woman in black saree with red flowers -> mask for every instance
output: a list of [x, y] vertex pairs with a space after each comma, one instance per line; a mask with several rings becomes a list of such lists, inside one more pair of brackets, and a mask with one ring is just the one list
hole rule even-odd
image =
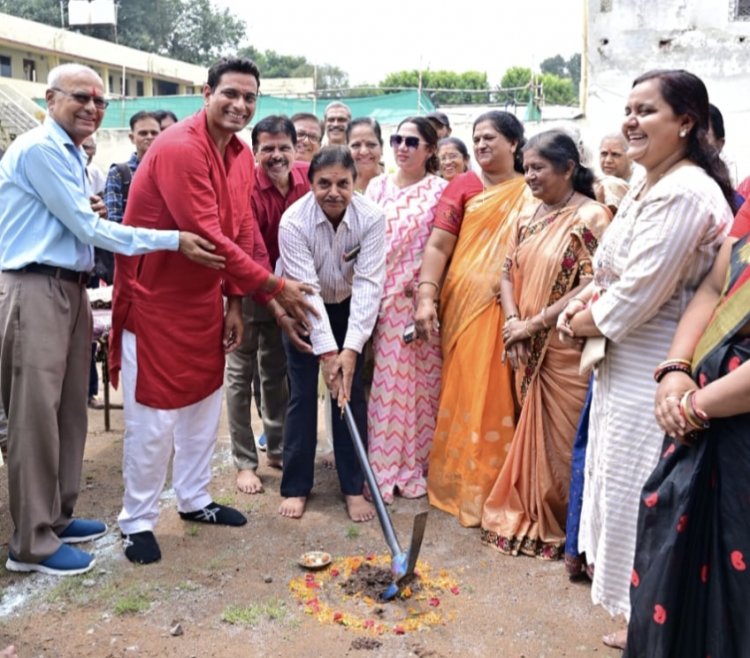
[[631, 614], [624, 658], [738, 658], [750, 655], [750, 456], [750, 241], [747, 236], [733, 244], [731, 239], [724, 244], [711, 271], [698, 290], [678, 326], [667, 360], [657, 368], [656, 418], [666, 435], [661, 460], [643, 488], [631, 589]]

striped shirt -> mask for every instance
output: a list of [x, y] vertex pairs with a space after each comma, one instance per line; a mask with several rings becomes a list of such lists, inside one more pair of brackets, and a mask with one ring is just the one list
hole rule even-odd
[[[339, 350], [323, 305], [341, 303], [351, 296], [351, 306], [347, 332], [343, 348], [360, 352], [373, 331], [381, 299], [385, 274], [385, 218], [382, 210], [360, 194], [354, 194], [339, 227], [335, 229], [318, 204], [311, 191], [288, 208], [282, 217], [279, 229], [279, 241], [281, 274], [290, 279], [310, 284], [316, 292], [309, 298], [321, 317], [309, 316], [313, 352], [318, 355]], [[343, 256], [358, 246], [360, 251], [352, 260], [345, 261]]]
[[732, 213], [718, 186], [700, 167], [685, 165], [661, 179], [640, 199], [636, 199], [644, 182], [634, 184], [601, 241], [594, 259], [594, 286], [607, 290], [592, 305], [593, 322], [608, 339], [607, 354], [596, 370], [590, 418], [579, 548], [596, 567], [591, 592], [593, 602], [604, 606], [612, 614], [629, 615], [630, 576], [633, 564], [641, 489], [658, 462], [664, 437], [656, 422], [653, 411], [656, 386], [652, 376], [655, 367], [665, 359], [679, 319], [711, 265], [731, 223]]

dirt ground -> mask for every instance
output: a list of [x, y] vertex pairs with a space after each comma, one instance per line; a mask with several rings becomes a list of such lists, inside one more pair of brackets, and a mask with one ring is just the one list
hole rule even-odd
[[[78, 515], [105, 519], [111, 529], [105, 538], [83, 548], [95, 551], [97, 562], [93, 571], [78, 577], [61, 578], [11, 573], [0, 567], [0, 647], [14, 642], [21, 658], [212, 657], [277, 656], [317, 658], [321, 656], [403, 657], [492, 656], [507, 657], [616, 656], [620, 653], [602, 646], [600, 636], [623, 626], [591, 603], [588, 584], [568, 582], [561, 562], [549, 563], [525, 557], [509, 558], [481, 545], [477, 530], [461, 528], [453, 517], [431, 508], [420, 558], [434, 569], [445, 569], [455, 576], [461, 591], [450, 603], [454, 614], [441, 625], [400, 635], [389, 633], [375, 638], [337, 624], [324, 624], [306, 613], [290, 593], [289, 581], [303, 573], [296, 560], [307, 550], [326, 550], [335, 558], [387, 552], [378, 521], [355, 525], [348, 520], [334, 473], [319, 465], [316, 471], [316, 487], [302, 521], [283, 519], [278, 514], [280, 473], [266, 467], [262, 456], [260, 471], [267, 489], [263, 495], [249, 496], [236, 492], [225, 418], [222, 423], [214, 464], [213, 496], [220, 502], [234, 505], [248, 514], [250, 523], [241, 528], [217, 528], [184, 522], [177, 515], [172, 491], [165, 491], [157, 534], [164, 555], [160, 563], [134, 567], [123, 555], [116, 524], [121, 495], [122, 412], [113, 411], [112, 431], [104, 432], [102, 411], [89, 411], [90, 427]], [[402, 543], [407, 544], [414, 514], [429, 507], [425, 501], [397, 500], [390, 510]], [[0, 486], [0, 538], [7, 542], [10, 530], [5, 477]], [[8, 545], [3, 543], [0, 558], [4, 566]]]

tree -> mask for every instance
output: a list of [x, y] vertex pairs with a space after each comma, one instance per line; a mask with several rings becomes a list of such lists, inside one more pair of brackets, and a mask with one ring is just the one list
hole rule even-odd
[[329, 64], [324, 64], [316, 66], [316, 90], [330, 90], [331, 93], [326, 94], [325, 97], [340, 97], [344, 95], [340, 90], [348, 88], [349, 84], [348, 74], [339, 67]]
[[581, 70], [581, 57], [580, 53], [576, 53], [566, 60], [560, 55], [545, 59], [540, 66], [542, 73], [548, 73], [553, 74], [561, 78], [569, 78], [572, 82], [576, 94], [578, 94], [580, 84]]
[[[222, 10], [215, 7], [210, 0], [129, 0], [118, 3], [117, 40], [120, 44], [198, 64], [209, 65], [225, 52], [235, 51], [245, 34], [245, 23], [226, 9]], [[48, 0], [0, 0], [0, 11], [16, 16], [60, 27], [59, 3]], [[69, 29], [94, 37], [112, 41], [115, 37], [112, 26], [76, 26]], [[67, 11], [64, 18], [67, 24]]]
[[533, 77], [533, 73], [531, 69], [526, 67], [514, 66], [506, 70], [497, 89], [500, 93], [497, 96], [497, 100], [502, 103], [517, 103], [522, 104], [528, 102], [528, 89]]
[[571, 78], [562, 78], [556, 75], [549, 73], [543, 73], [540, 78], [543, 89], [544, 98], [546, 105], [572, 105], [577, 103], [578, 97]]
[[[442, 70], [433, 71], [427, 70], [421, 72], [421, 87], [428, 90], [431, 98], [435, 104], [475, 104], [488, 102], [488, 94], [471, 93], [467, 90], [487, 91], [489, 94], [490, 88], [486, 74], [478, 71], [467, 71], [460, 73]], [[404, 70], [388, 74], [385, 79], [380, 82], [380, 87], [415, 88], [420, 87], [420, 72], [416, 70]]]

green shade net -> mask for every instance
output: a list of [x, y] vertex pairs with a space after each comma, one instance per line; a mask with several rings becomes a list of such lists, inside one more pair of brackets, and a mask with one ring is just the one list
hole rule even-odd
[[[416, 90], [409, 90], [401, 92], [367, 97], [334, 99], [349, 105], [353, 117], [371, 117], [383, 124], [396, 124], [408, 116], [423, 114], [433, 111], [435, 107], [427, 95]], [[111, 100], [100, 129], [129, 129], [129, 118], [138, 111], [172, 110], [181, 120], [202, 108], [204, 101], [202, 96], [158, 96], [117, 99]], [[283, 114], [289, 116], [299, 112], [312, 113], [322, 119], [324, 109], [333, 99], [320, 99], [316, 102], [311, 99], [290, 98], [260, 95], [253, 123], [267, 116]], [[39, 106], [46, 109], [45, 99], [35, 99]]]

